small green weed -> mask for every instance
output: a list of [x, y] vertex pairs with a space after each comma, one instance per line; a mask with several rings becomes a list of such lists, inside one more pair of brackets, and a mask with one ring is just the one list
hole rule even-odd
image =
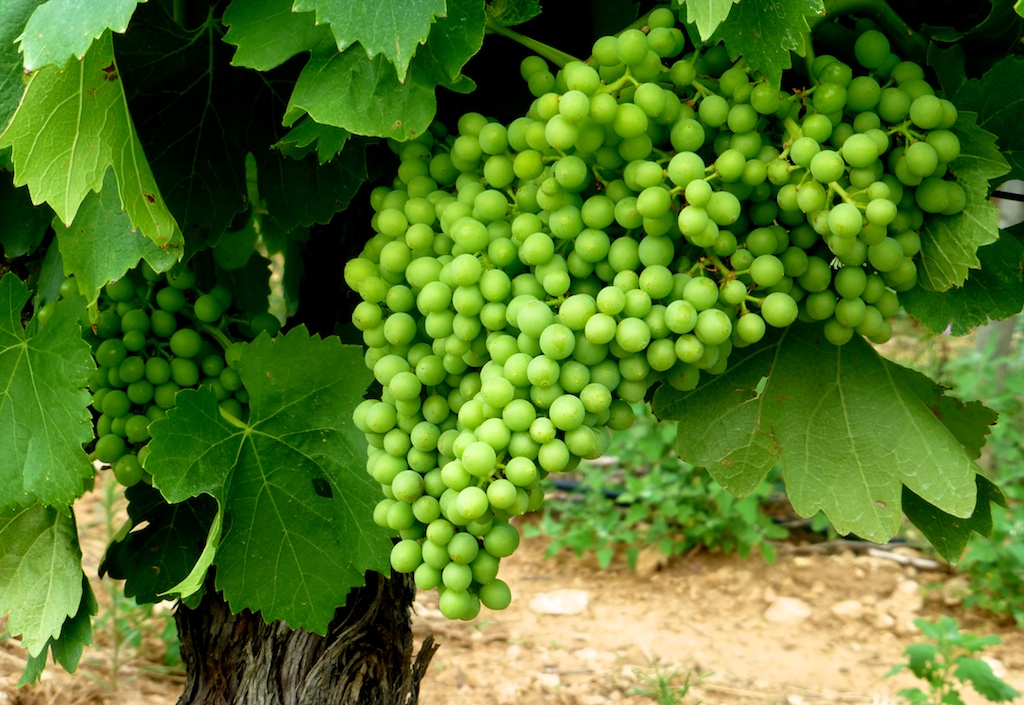
[[[639, 684], [633, 687], [629, 694], [650, 698], [659, 705], [679, 705], [693, 686], [709, 674], [695, 675], [691, 670], [683, 674], [677, 666], [665, 666], [661, 661], [656, 660], [652, 662], [650, 671], [636, 673]], [[701, 703], [698, 699], [696, 705]]]
[[613, 464], [583, 464], [580, 468], [581, 478], [575, 492], [549, 498], [538, 526], [525, 526], [527, 535], [544, 534], [550, 538], [548, 556], [568, 547], [578, 556], [592, 550], [602, 568], [607, 567], [617, 552], [622, 550], [633, 569], [641, 549], [655, 544], [667, 558], [699, 547], [747, 556], [752, 548], [759, 547], [766, 560], [774, 560], [774, 550], [769, 540], [785, 538], [789, 533], [760, 511], [761, 504], [772, 491], [772, 485], [765, 481], [750, 496], [738, 500], [704, 472], [680, 460], [674, 453], [675, 425], [658, 422], [649, 412], [639, 413], [635, 425], [627, 431], [616, 434], [609, 455], [617, 459]]
[[935, 623], [920, 618], [913, 622], [932, 643], [919, 643], [908, 646], [905, 651], [908, 661], [897, 665], [888, 673], [887, 678], [906, 669], [927, 683], [927, 692], [917, 687], [899, 690], [899, 695], [905, 698], [913, 705], [963, 705], [961, 690], [969, 684], [979, 695], [992, 702], [1008, 702], [1022, 695], [996, 675], [987, 662], [973, 656], [989, 646], [1001, 643], [1001, 638], [995, 635], [980, 636], [967, 632], [961, 632], [957, 621], [944, 615]]

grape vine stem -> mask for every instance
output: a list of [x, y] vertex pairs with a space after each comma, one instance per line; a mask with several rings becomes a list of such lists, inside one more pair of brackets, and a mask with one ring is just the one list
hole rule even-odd
[[485, 23], [486, 30], [492, 33], [507, 37], [527, 48], [558, 66], [563, 68], [568, 62], [579, 61], [576, 57], [520, 33], [502, 25], [496, 21], [488, 13]]

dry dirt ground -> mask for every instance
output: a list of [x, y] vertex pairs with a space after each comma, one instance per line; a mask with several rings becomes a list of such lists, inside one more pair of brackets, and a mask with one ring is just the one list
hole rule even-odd
[[[510, 583], [515, 601], [505, 612], [485, 612], [470, 623], [450, 623], [437, 612], [435, 594], [420, 594], [416, 604], [415, 631], [418, 639], [432, 633], [441, 645], [422, 684], [421, 705], [553, 703], [560, 705], [636, 704], [659, 702], [653, 694], [659, 681], [680, 692], [688, 675], [695, 683], [684, 699], [659, 701], [672, 703], [813, 705], [819, 703], [895, 703], [897, 689], [916, 683], [910, 676], [883, 677], [918, 636], [911, 620], [950, 613], [972, 632], [1001, 634], [1005, 642], [989, 651], [994, 669], [1019, 690], [1024, 691], [1024, 633], [955, 606], [962, 581], [946, 571], [917, 568], [840, 544], [824, 551], [781, 545], [776, 564], [697, 554], [665, 563], [649, 552], [635, 574], [618, 562], [601, 572], [592, 561], [564, 554], [545, 561], [543, 540], [527, 540], [514, 557], [503, 561], [502, 577]], [[25, 658], [12, 638], [0, 642], [0, 705], [173, 704], [181, 684], [181, 673], [162, 667], [164, 645], [158, 635], [168, 615], [121, 617], [120, 623], [136, 628], [142, 637], [139, 649], [129, 645], [114, 654], [108, 596], [100, 588], [101, 618], [96, 647], [86, 651], [77, 677], [49, 667], [38, 685], [14, 690]], [[87, 561], [96, 562], [95, 547], [86, 546]], [[919, 558], [911, 550], [903, 558]]]

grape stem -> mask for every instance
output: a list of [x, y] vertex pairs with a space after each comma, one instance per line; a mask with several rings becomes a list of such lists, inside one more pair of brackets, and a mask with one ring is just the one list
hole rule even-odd
[[808, 25], [812, 30], [823, 21], [844, 15], [853, 14], [870, 17], [878, 23], [884, 32], [894, 43], [898, 49], [897, 53], [904, 57], [919, 60], [923, 59], [927, 50], [927, 42], [921, 35], [913, 31], [888, 4], [885, 0], [824, 0], [825, 14], [808, 18]]
[[485, 27], [486, 31], [506, 37], [522, 45], [561, 68], [570, 62], [580, 60], [567, 53], [524, 35], [500, 24], [493, 19], [489, 13], [485, 19]]
[[221, 417], [230, 424], [242, 430], [248, 430], [249, 427], [242, 421], [227, 411], [221, 406], [219, 410]]
[[855, 206], [863, 210], [866, 206], [855, 201], [843, 187], [837, 182], [831, 182], [829, 185], [830, 190], [834, 191], [844, 202]]
[[207, 323], [200, 321], [192, 315], [186, 315], [196, 327], [209, 335], [217, 341], [225, 351], [232, 345], [232, 342], [221, 329]]

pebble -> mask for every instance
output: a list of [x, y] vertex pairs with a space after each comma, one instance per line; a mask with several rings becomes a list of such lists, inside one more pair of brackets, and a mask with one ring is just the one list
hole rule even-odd
[[813, 609], [801, 598], [780, 596], [764, 612], [765, 620], [772, 623], [799, 623], [810, 617]]
[[538, 594], [529, 602], [530, 609], [537, 614], [560, 615], [569, 615], [583, 613], [589, 604], [589, 591], [574, 589], [562, 589]]

